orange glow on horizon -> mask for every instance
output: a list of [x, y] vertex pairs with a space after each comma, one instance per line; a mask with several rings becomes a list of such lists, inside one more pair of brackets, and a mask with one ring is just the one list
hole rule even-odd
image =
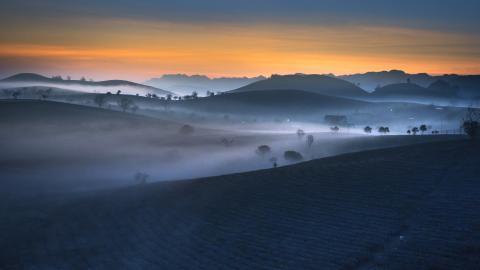
[[[449, 33], [440, 33], [423, 30], [361, 26], [349, 27], [317, 27], [297, 25], [263, 25], [254, 27], [236, 26], [154, 24], [147, 22], [116, 21], [102, 21], [94, 27], [69, 30], [59, 28], [52, 34], [40, 27], [33, 35], [25, 29], [10, 40], [0, 42], [0, 61], [24, 71], [32, 70], [47, 74], [82, 75], [97, 79], [122, 78], [140, 81], [167, 73], [206, 74], [213, 77], [226, 76], [251, 76], [296, 73], [322, 73], [347, 74], [381, 70], [400, 69], [413, 73], [424, 72], [434, 74], [454, 73], [467, 74], [480, 74], [480, 41], [476, 38]], [[80, 37], [94, 37], [89, 40]]]

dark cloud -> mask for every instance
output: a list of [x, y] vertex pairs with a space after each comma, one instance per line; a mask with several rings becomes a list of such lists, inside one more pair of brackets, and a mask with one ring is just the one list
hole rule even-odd
[[62, 1], [48, 0], [41, 1], [11, 0], [5, 0], [0, 13], [3, 18], [21, 17], [28, 20], [56, 19], [60, 20], [74, 17], [81, 18], [119, 18], [153, 20], [191, 23], [204, 22], [254, 22], [275, 23], [279, 22], [317, 24], [325, 25], [332, 24], [363, 24], [386, 25], [422, 28], [451, 31], [476, 32], [480, 24], [480, 17], [477, 13], [480, 8], [480, 1], [474, 0], [409, 0], [395, 1], [373, 0], [298, 0], [294, 1], [278, 0], [243, 1], [221, 0], [187, 0], [165, 1], [145, 0], [141, 1], [129, 0], [106, 0], [100, 1], [88, 0], [80, 1], [66, 0]]

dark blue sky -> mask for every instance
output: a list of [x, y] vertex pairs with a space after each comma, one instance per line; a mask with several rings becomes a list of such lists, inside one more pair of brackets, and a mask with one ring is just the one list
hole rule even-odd
[[280, 0], [235, 1], [229, 0], [174, 0], [168, 1], [140, 0], [0, 0], [0, 77], [19, 72], [39, 72], [53, 75], [67, 73], [74, 76], [88, 76], [94, 78], [126, 77], [145, 80], [166, 73], [202, 73], [212, 76], [253, 76], [277, 73], [331, 73], [343, 74], [376, 70], [403, 69], [409, 72], [480, 74], [480, 0], [298, 0], [294, 1]]
[[452, 31], [473, 32], [477, 31], [480, 26], [480, 0], [404, 0], [400, 1], [378, 0], [300, 0], [293, 1], [279, 0], [237, 1], [227, 0], [186, 0], [164, 1], [145, 0], [141, 1], [129, 0], [104, 0], [100, 1], [88, 0], [64, 0], [60, 1], [50, 0], [35, 1], [17, 0], [3, 0], [1, 12], [3, 20], [14, 17], [33, 18], [37, 21], [56, 19], [60, 20], [75, 17], [83, 17], [138, 18], [151, 20], [191, 22], [273, 22], [296, 22], [312, 24], [326, 24], [333, 23], [358, 24], [356, 23], [393, 26], [412, 26], [423, 28]]

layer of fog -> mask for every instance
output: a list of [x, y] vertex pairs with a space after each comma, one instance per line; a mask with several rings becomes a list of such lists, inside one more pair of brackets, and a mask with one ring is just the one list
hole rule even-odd
[[[32, 123], [28, 125], [11, 126], [8, 132], [1, 133], [0, 176], [2, 180], [4, 194], [13, 193], [45, 193], [88, 190], [139, 184], [135, 178], [135, 174], [142, 173], [148, 175], [147, 182], [194, 178], [273, 168], [272, 156], [276, 158], [278, 166], [290, 165], [292, 162], [285, 160], [283, 155], [286, 150], [298, 151], [304, 157], [303, 161], [355, 151], [445, 139], [441, 136], [382, 136], [374, 131], [373, 135], [364, 135], [358, 128], [343, 129], [337, 133], [325, 130], [327, 126], [319, 126], [294, 123], [282, 131], [276, 123], [264, 124], [262, 128], [229, 131], [197, 128], [193, 134], [185, 135], [178, 134], [178, 127], [165, 128], [159, 127], [113, 127], [107, 123], [97, 123], [93, 120], [88, 126], [76, 125], [60, 126]], [[255, 150], [261, 145], [268, 145], [272, 152], [261, 156]], [[314, 135], [314, 143], [310, 148], [305, 140], [308, 135]], [[293, 131], [301, 126], [307, 134], [300, 137]]]
[[161, 96], [165, 96], [165, 94], [156, 92], [155, 90], [144, 87], [139, 86], [137, 87], [129, 85], [103, 86], [88, 86], [79, 84], [69, 83], [60, 83], [62, 82], [55, 83], [33, 82], [0, 82], [0, 90], [9, 89], [14, 89], [30, 87], [53, 88], [74, 91], [72, 92], [95, 93], [100, 93], [104, 94], [108, 92], [115, 94], [117, 91], [121, 91], [122, 94], [136, 95], [137, 94], [144, 96], [148, 94], [155, 94]]

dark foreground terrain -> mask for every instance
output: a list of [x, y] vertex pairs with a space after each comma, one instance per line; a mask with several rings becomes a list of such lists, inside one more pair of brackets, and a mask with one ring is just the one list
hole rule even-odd
[[148, 184], [141, 186], [86, 193], [81, 195], [61, 195], [23, 201], [2, 195], [0, 211], [0, 269], [479, 269], [480, 258], [480, 145], [467, 141], [452, 141], [423, 144], [342, 155], [274, 169], [194, 180]]

